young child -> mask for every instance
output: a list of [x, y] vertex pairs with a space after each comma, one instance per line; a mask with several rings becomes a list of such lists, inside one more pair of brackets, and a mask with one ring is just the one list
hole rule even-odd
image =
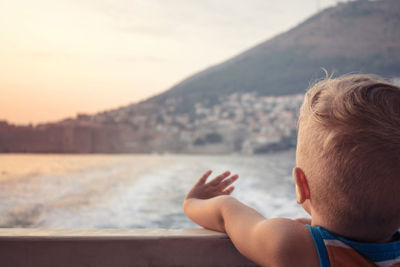
[[249, 259], [262, 266], [400, 266], [400, 242], [398, 230], [400, 226], [400, 88], [372, 75], [348, 75], [333, 79], [328, 78], [316, 84], [307, 92], [300, 111], [296, 166], [292, 172], [296, 187], [297, 202], [311, 215], [311, 220], [305, 219], [265, 218], [259, 213], [230, 196], [234, 188], [231, 184], [238, 179], [238, 175], [231, 175], [229, 170], [206, 183], [212, 171], [207, 171], [198, 181], [186, 196], [183, 206], [186, 215], [196, 223], [206, 228], [227, 233], [238, 250]]

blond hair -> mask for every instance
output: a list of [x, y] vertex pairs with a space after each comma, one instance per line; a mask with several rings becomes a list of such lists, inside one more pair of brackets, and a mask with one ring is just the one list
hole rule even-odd
[[312, 205], [331, 222], [351, 226], [363, 224], [368, 230], [376, 226], [383, 227], [399, 227], [400, 217], [400, 88], [387, 82], [376, 75], [347, 75], [332, 79], [328, 78], [315, 84], [306, 94], [300, 113], [299, 126], [298, 157], [309, 183], [310, 188]]

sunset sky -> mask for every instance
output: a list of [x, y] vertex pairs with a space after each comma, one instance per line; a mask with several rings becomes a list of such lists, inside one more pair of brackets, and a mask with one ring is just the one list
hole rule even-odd
[[0, 0], [0, 119], [19, 124], [48, 122], [74, 116], [78, 113], [92, 113], [136, 102], [166, 90], [189, 75], [229, 58], [296, 25], [317, 11], [318, 6], [322, 8], [336, 4], [337, 0], [270, 0], [96, 0], [16, 0], [10, 1]]

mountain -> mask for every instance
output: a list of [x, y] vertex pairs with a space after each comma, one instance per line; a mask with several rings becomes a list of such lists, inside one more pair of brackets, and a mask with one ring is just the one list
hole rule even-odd
[[183, 98], [182, 105], [182, 111], [187, 111], [192, 103], [207, 98], [211, 101], [222, 95], [226, 95], [236, 92], [255, 92], [260, 95], [284, 95], [304, 92], [310, 82], [321, 76], [321, 67], [337, 74], [342, 74], [352, 72], [373, 73], [389, 77], [400, 75], [400, 0], [383, 0], [381, 1], [360, 1], [341, 3], [336, 6], [324, 10], [313, 16], [294, 28], [260, 44], [226, 61], [198, 73], [180, 82], [164, 93], [149, 100], [162, 103], [169, 97], [179, 96]]
[[373, 73], [389, 78], [400, 78], [400, 0], [365, 1], [359, 0], [340, 4], [322, 11], [290, 30], [260, 44], [224, 62], [206, 69], [180, 82], [166, 92], [139, 103], [92, 115], [81, 114], [74, 118], [36, 126], [19, 126], [0, 121], [0, 152], [80, 153], [143, 153], [162, 152], [185, 153], [261, 153], [294, 147], [296, 138], [296, 125], [299, 107], [302, 100], [302, 95], [311, 82], [322, 76], [321, 66], [336, 75], [350, 72]]

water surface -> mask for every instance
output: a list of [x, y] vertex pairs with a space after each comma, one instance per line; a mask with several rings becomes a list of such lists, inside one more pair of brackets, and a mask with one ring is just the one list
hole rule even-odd
[[270, 217], [282, 216], [292, 218], [306, 215], [296, 203], [294, 185], [290, 174], [295, 162], [294, 151], [290, 151], [260, 156], [226, 155], [211, 156], [185, 155], [112, 155], [0, 154], [0, 227], [88, 228], [170, 228], [195, 227], [184, 215], [181, 207], [184, 196], [201, 174], [209, 169], [213, 169], [216, 174], [228, 170], [239, 174], [240, 178], [236, 183], [236, 189], [233, 196], [256, 209], [265, 216]]

